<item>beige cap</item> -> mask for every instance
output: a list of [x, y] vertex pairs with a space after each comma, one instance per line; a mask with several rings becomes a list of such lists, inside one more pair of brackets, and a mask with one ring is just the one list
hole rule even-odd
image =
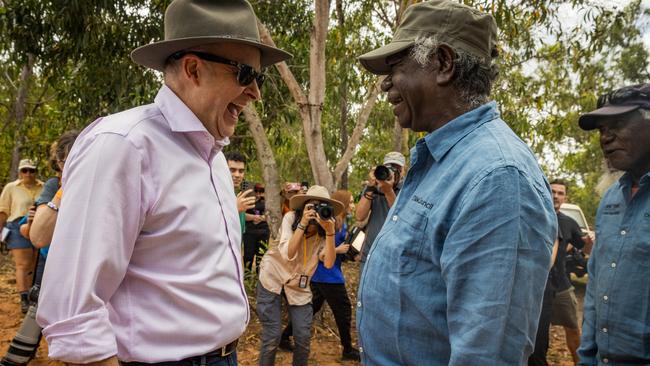
[[24, 159], [20, 160], [18, 168], [20, 170], [24, 168], [27, 168], [36, 169], [36, 165], [33, 160], [29, 159]]

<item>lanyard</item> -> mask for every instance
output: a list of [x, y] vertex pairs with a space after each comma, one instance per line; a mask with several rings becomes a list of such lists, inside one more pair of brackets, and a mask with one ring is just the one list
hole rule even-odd
[[307, 236], [303, 235], [303, 271], [306, 271], [307, 257], [307, 242], [306, 237]]

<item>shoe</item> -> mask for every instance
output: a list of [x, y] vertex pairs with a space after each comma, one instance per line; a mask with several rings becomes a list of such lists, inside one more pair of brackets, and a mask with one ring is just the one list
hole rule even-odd
[[21, 301], [21, 311], [24, 315], [25, 314], [28, 312], [29, 306], [29, 302], [26, 298], [22, 298]]
[[345, 360], [360, 361], [360, 355], [359, 351], [355, 348], [352, 348], [348, 350], [344, 350], [342, 354], [342, 359]]
[[286, 338], [282, 337], [280, 343], [278, 347], [281, 350], [289, 352], [293, 352], [294, 350], [294, 346], [289, 338]]

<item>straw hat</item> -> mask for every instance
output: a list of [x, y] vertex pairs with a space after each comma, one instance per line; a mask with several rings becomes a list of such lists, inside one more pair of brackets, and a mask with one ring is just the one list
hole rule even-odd
[[292, 57], [292, 55], [280, 49], [266, 45], [261, 42], [257, 25], [257, 19], [252, 7], [247, 1], [241, 0], [202, 1], [198, 0], [175, 0], [168, 7], [165, 13], [164, 24], [165, 31], [164, 40], [136, 48], [131, 54], [133, 61], [139, 64], [159, 71], [163, 71], [166, 60], [171, 55], [179, 51], [206, 44], [221, 42], [239, 43], [257, 47], [261, 52], [261, 66], [265, 67]]
[[327, 189], [323, 186], [313, 185], [308, 190], [306, 194], [298, 194], [292, 197], [289, 202], [289, 205], [292, 210], [302, 209], [305, 203], [310, 200], [317, 200], [329, 203], [333, 208], [333, 216], [337, 216], [344, 211], [344, 205], [340, 202], [336, 200], [331, 199]]

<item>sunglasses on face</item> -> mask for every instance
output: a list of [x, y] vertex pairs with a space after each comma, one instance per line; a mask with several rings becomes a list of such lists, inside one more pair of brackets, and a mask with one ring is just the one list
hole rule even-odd
[[28, 173], [33, 174], [37, 173], [36, 172], [36, 169], [26, 168], [24, 168], [19, 171], [24, 174]]
[[601, 108], [606, 104], [623, 104], [634, 98], [634, 104], [637, 104], [644, 108], [650, 108], [650, 101], [639, 101], [641, 98], [650, 99], [650, 94], [644, 92], [640, 90], [633, 88], [623, 88], [601, 95], [598, 99], [597, 104], [597, 108]]
[[258, 88], [261, 88], [265, 80], [265, 75], [261, 72], [257, 72], [252, 66], [234, 61], [215, 55], [207, 53], [195, 51], [188, 51], [186, 52], [178, 52], [172, 55], [171, 57], [177, 60], [181, 59], [184, 55], [191, 54], [196, 56], [206, 61], [234, 66], [238, 69], [237, 78], [238, 83], [242, 86], [248, 86], [254, 81], [256, 81]]

